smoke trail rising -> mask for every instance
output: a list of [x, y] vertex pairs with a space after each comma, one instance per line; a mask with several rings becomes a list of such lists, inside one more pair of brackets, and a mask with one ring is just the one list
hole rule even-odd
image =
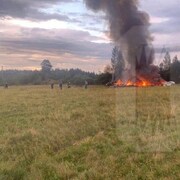
[[153, 39], [149, 31], [149, 24], [150, 26], [149, 15], [145, 12], [143, 12], [138, 9], [138, 5], [139, 1], [137, 0], [84, 0], [87, 7], [96, 12], [99, 11], [103, 11], [106, 15], [107, 20], [109, 24], [110, 36], [113, 41], [120, 46], [122, 52], [125, 60], [126, 60], [126, 64], [130, 64], [132, 70], [143, 69], [147, 69], [153, 63], [154, 57], [154, 52], [153, 48], [151, 44]]

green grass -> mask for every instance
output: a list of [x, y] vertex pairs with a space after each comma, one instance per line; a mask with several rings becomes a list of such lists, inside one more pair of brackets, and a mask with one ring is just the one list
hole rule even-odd
[[121, 88], [117, 89], [102, 87], [91, 87], [87, 90], [76, 87], [69, 89], [64, 88], [62, 92], [57, 88], [51, 90], [46, 86], [25, 86], [23, 87], [10, 87], [8, 90], [0, 89], [0, 180], [23, 179], [50, 179], [54, 180], [59, 179], [140, 179], [180, 179], [180, 143], [179, 145], [180, 133], [179, 123], [180, 117], [180, 86], [168, 87], [137, 88]]

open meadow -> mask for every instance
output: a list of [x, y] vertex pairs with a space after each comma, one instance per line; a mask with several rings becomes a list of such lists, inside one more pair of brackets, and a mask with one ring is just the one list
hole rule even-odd
[[180, 122], [180, 85], [170, 87], [125, 88], [109, 88], [101, 86], [91, 86], [87, 89], [76, 87], [68, 89], [65, 86], [61, 92], [57, 86], [52, 90], [47, 86], [23, 86], [11, 87], [7, 89], [0, 88], [0, 180], [19, 180], [23, 179], [36, 180], [47, 179], [47, 180], [70, 179], [93, 179], [165, 179], [180, 179]]

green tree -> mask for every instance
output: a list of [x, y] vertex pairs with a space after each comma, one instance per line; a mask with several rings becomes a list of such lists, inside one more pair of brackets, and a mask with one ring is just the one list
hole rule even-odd
[[46, 60], [46, 59], [42, 61], [41, 66], [41, 70], [44, 72], [50, 72], [52, 69], [52, 65], [49, 60]]
[[112, 77], [112, 82], [120, 78], [123, 70], [124, 68], [124, 59], [122, 53], [117, 46], [115, 46], [112, 51], [112, 55], [111, 62], [113, 72]]
[[48, 80], [50, 80], [51, 76], [50, 78], [51, 75], [52, 65], [49, 60], [46, 59], [42, 61], [41, 66], [42, 76], [42, 80], [46, 82], [46, 84]]
[[179, 61], [177, 55], [173, 58], [172, 62], [174, 63], [178, 61]]
[[164, 70], [166, 70], [170, 69], [171, 59], [169, 52], [167, 51], [164, 57], [163, 64]]
[[173, 59], [173, 64], [172, 62], [170, 70], [171, 76], [171, 80], [177, 82], [175, 83], [180, 83], [180, 61], [179, 61], [177, 56], [176, 55]]

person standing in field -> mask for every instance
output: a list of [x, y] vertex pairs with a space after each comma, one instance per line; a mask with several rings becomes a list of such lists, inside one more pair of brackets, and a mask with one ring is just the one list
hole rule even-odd
[[54, 89], [54, 83], [51, 83], [51, 89]]
[[62, 80], [60, 80], [59, 83], [59, 87], [62, 91]]
[[85, 79], [85, 85], [84, 86], [86, 90], [88, 87], [88, 83]]
[[68, 88], [71, 88], [71, 84], [72, 83], [68, 82]]
[[6, 83], [4, 87], [6, 89], [8, 89], [8, 84]]
[[70, 88], [71, 88], [71, 86], [70, 82], [68, 82], [67, 87]]

